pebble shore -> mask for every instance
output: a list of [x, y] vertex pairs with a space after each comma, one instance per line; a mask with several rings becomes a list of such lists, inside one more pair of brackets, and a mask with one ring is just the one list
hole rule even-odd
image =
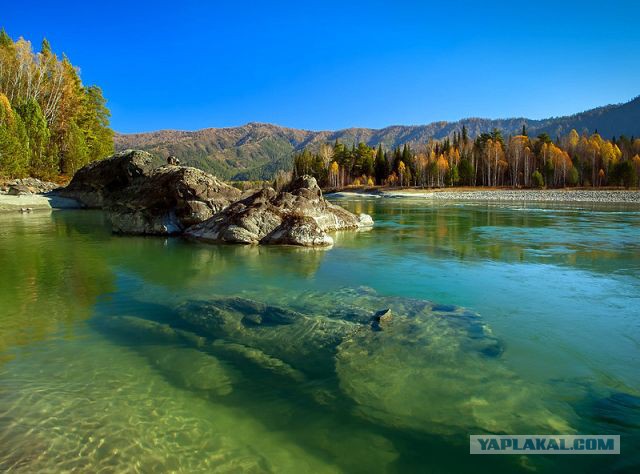
[[379, 197], [396, 198], [421, 198], [437, 200], [462, 200], [485, 201], [512, 201], [547, 202], [586, 202], [609, 203], [627, 203], [640, 204], [640, 190], [471, 190], [467, 191], [455, 190], [422, 191], [418, 190], [384, 190], [369, 192], [365, 191], [359, 192], [345, 192], [333, 193], [334, 197], [345, 196], [368, 195]]

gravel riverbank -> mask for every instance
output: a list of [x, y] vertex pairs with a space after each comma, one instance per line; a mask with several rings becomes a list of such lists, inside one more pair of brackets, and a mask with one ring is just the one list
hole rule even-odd
[[462, 200], [485, 201], [519, 201], [542, 202], [590, 202], [613, 203], [631, 203], [640, 204], [640, 190], [430, 190], [400, 190], [396, 191], [390, 190], [377, 190], [375, 191], [353, 191], [333, 193], [334, 197], [364, 195], [389, 198], [420, 198], [436, 200]]

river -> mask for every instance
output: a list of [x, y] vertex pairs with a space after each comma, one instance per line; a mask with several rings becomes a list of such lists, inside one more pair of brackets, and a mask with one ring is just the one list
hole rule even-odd
[[[640, 465], [640, 207], [620, 204], [455, 202], [349, 196], [335, 201], [352, 211], [370, 213], [377, 224], [369, 231], [336, 233], [332, 249], [210, 245], [169, 238], [113, 236], [101, 212], [74, 210], [0, 215], [0, 470], [19, 472], [315, 472], [637, 472]], [[530, 434], [621, 434], [620, 456], [469, 456], [469, 434]], [[390, 308], [390, 319], [370, 320]]]

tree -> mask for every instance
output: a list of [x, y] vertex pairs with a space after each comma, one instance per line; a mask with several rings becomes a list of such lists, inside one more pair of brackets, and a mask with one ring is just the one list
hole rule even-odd
[[635, 168], [633, 163], [630, 161], [622, 161], [614, 164], [612, 175], [612, 179], [616, 184], [624, 186], [628, 188], [636, 186], [638, 182], [638, 175]]
[[[94, 86], [88, 87], [83, 86], [77, 70], [65, 56], [61, 60], [54, 54], [48, 40], [43, 40], [40, 52], [34, 52], [29, 41], [21, 38], [14, 42], [3, 29], [0, 33], [0, 90], [9, 106], [3, 105], [6, 120], [0, 123], [0, 127], [5, 153], [0, 159], [2, 166], [1, 173], [9, 178], [28, 174], [49, 179], [59, 171], [72, 172], [82, 165], [105, 157], [113, 152], [113, 132], [109, 126], [109, 111], [100, 89]], [[26, 155], [27, 164], [23, 163]]]
[[11, 39], [7, 33], [6, 32], [4, 28], [3, 27], [0, 31], [0, 47], [8, 47], [13, 43]]
[[474, 171], [471, 162], [467, 159], [462, 159], [458, 167], [458, 171], [461, 184], [467, 186], [473, 185], [473, 179]]
[[544, 187], [544, 180], [542, 174], [538, 171], [537, 170], [533, 173], [532, 178], [533, 184], [536, 188], [540, 188], [539, 189]]
[[88, 149], [89, 157], [89, 161], [93, 161], [102, 159], [113, 153], [114, 149], [113, 142], [114, 133], [109, 127], [110, 112], [106, 106], [106, 101], [103, 96], [101, 89], [96, 86], [91, 86], [83, 90], [82, 105], [78, 119], [78, 124], [83, 131]]
[[[529, 140], [527, 136], [524, 134], [513, 137], [509, 140], [507, 160], [510, 166], [512, 186], [515, 187], [519, 185], [519, 176], [520, 170], [524, 165], [525, 151], [528, 147]], [[523, 133], [524, 131], [524, 125], [523, 127]]]
[[449, 170], [449, 164], [446, 158], [441, 154], [438, 159], [436, 164], [437, 168], [437, 181], [439, 187], [444, 187], [445, 183], [445, 177]]
[[403, 186], [404, 182], [404, 177], [406, 176], [406, 172], [407, 170], [405, 165], [403, 161], [401, 159], [398, 164], [398, 172], [400, 185]]
[[331, 187], [337, 188], [338, 186], [339, 170], [339, 166], [337, 162], [333, 161], [330, 166], [329, 173], [329, 182]]
[[8, 99], [3, 93], [0, 93], [0, 177], [23, 177], [28, 173], [29, 159], [29, 154], [28, 139], [24, 125], [20, 116], [14, 112]]
[[388, 162], [382, 149], [382, 145], [379, 145], [377, 151], [375, 159], [374, 169], [376, 181], [381, 184], [386, 180], [390, 172], [390, 167]]
[[57, 157], [49, 155], [49, 146], [50, 132], [38, 102], [34, 99], [29, 99], [16, 109], [24, 124], [29, 146], [29, 173], [33, 176], [43, 178], [50, 178], [56, 175], [59, 171], [57, 166], [58, 162]]

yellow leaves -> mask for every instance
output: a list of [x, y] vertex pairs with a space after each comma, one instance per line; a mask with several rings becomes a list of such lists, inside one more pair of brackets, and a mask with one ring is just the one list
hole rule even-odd
[[419, 167], [420, 168], [424, 169], [428, 166], [429, 162], [429, 158], [426, 154], [422, 153], [419, 153], [416, 158], [416, 161]]
[[372, 178], [370, 176], [367, 181], [367, 186], [374, 186], [374, 182]]
[[453, 164], [457, 165], [459, 163], [460, 159], [460, 154], [457, 148], [453, 147], [455, 148], [450, 149], [448, 153], [449, 161]]
[[589, 147], [591, 152], [596, 154], [600, 152], [602, 143], [602, 140], [600, 136], [601, 135], [595, 134], [590, 137], [588, 141]]
[[14, 117], [12, 108], [8, 98], [4, 94], [0, 92], [0, 124], [4, 124], [5, 120], [8, 126], [13, 126], [14, 122]]
[[573, 128], [569, 134], [568, 143], [570, 147], [575, 148], [578, 144], [580, 140], [580, 138], [576, 130], [574, 129]]
[[444, 155], [441, 154], [438, 159], [437, 161], [437, 165], [438, 171], [442, 173], [446, 173], [449, 169], [449, 164], [447, 160], [445, 159]]
[[622, 153], [620, 149], [617, 144], [613, 146], [615, 158], [614, 157], [614, 161], [618, 161], [622, 156]]
[[406, 171], [406, 166], [403, 161], [400, 161], [398, 167], [398, 171], [400, 174], [404, 174]]
[[337, 162], [335, 161], [334, 161], [331, 163], [330, 170], [329, 170], [331, 174], [338, 174], [339, 170], [339, 166]]

